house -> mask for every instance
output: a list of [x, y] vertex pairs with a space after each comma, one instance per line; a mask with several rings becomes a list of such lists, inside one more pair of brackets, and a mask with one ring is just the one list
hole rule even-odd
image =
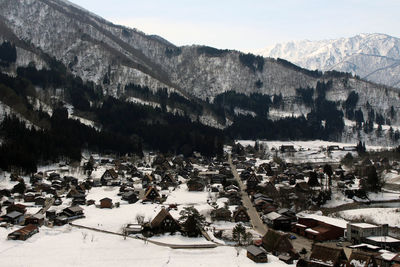
[[230, 221], [231, 219], [231, 211], [229, 209], [223, 208], [220, 208], [212, 210], [210, 215], [212, 220], [223, 221]]
[[28, 225], [20, 229], [13, 232], [8, 235], [8, 239], [15, 240], [21, 240], [25, 241], [26, 240], [33, 235], [39, 232], [39, 230], [38, 226], [32, 224], [28, 224]]
[[160, 199], [160, 196], [155, 186], [149, 186], [146, 191], [144, 196], [144, 200], [153, 201], [153, 202]]
[[83, 218], [83, 208], [82, 208], [78, 206], [72, 206], [64, 209], [63, 212], [67, 217], [78, 217], [82, 216]]
[[363, 266], [368, 267], [376, 267], [377, 265], [375, 258], [375, 257], [379, 255], [379, 253], [375, 253], [359, 251], [352, 251], [350, 258], [349, 257], [347, 266], [352, 267], [359, 267]]
[[[344, 236], [345, 231], [347, 226], [347, 221], [339, 219], [323, 216], [312, 214], [298, 214], [298, 223], [292, 225], [292, 231], [299, 234], [311, 239], [319, 241], [336, 240]], [[304, 230], [304, 226], [306, 227]]]
[[283, 215], [276, 212], [271, 212], [263, 216], [263, 219], [266, 224], [276, 230], [278, 230], [289, 231], [291, 228], [291, 221], [288, 217]]
[[250, 218], [245, 207], [243, 206], [241, 206], [234, 212], [233, 217], [234, 221], [237, 222], [249, 222], [250, 220]]
[[25, 221], [25, 225], [31, 224], [33, 225], [42, 226], [44, 223], [44, 215], [40, 213], [36, 213], [38, 214], [35, 214], [26, 218]]
[[311, 254], [308, 260], [306, 260], [307, 266], [318, 267], [324, 267], [328, 266], [333, 267], [342, 267], [346, 266], [347, 262], [347, 258], [343, 250], [343, 248], [339, 248], [326, 245], [320, 243], [313, 245]]
[[297, 259], [299, 256], [297, 252], [294, 248], [289, 238], [289, 234], [284, 233], [280, 231], [276, 231], [271, 229], [269, 229], [267, 233], [263, 236], [262, 241], [262, 245], [265, 250], [275, 255], [279, 255], [283, 254], [286, 255], [290, 255], [292, 259]]
[[371, 236], [387, 236], [388, 234], [388, 224], [379, 225], [379, 226], [371, 224], [365, 223], [348, 223], [347, 226], [347, 240], [352, 242], [353, 243], [359, 243], [364, 242], [365, 238]]
[[129, 204], [136, 203], [138, 200], [137, 194], [133, 191], [129, 191], [122, 194], [122, 200], [128, 201]]
[[118, 174], [116, 173], [114, 169], [107, 169], [103, 174], [100, 179], [102, 184], [105, 185], [112, 185], [115, 179], [116, 180], [118, 178]]
[[127, 224], [127, 226], [123, 229], [123, 233], [126, 235], [135, 234], [141, 233], [143, 229], [143, 226], [140, 224]]
[[296, 152], [296, 150], [293, 145], [281, 145], [279, 148], [279, 149], [282, 153], [291, 152]]
[[165, 187], [173, 186], [177, 185], [177, 183], [175, 179], [171, 173], [168, 173], [164, 174], [161, 180], [160, 184]]
[[150, 226], [153, 231], [153, 232], [158, 233], [170, 232], [174, 232], [180, 229], [180, 227], [178, 223], [170, 214], [165, 208], [162, 208], [155, 218], [151, 221]]
[[365, 243], [371, 244], [372, 245], [379, 246], [382, 248], [389, 249], [397, 252], [400, 247], [400, 240], [389, 236], [370, 236], [365, 238]]
[[267, 253], [262, 247], [258, 247], [254, 245], [251, 245], [247, 247], [247, 257], [257, 263], [267, 263], [268, 261], [268, 257]]
[[100, 208], [110, 208], [110, 210], [113, 206], [112, 199], [108, 198], [104, 198], [100, 200]]
[[12, 224], [16, 225], [22, 223], [24, 219], [24, 217], [23, 213], [16, 211], [12, 211], [12, 212], [5, 214], [7, 215], [2, 216], [4, 220], [5, 221]]
[[203, 191], [205, 186], [203, 181], [199, 179], [190, 179], [187, 183], [188, 190], [191, 191]]
[[246, 183], [247, 187], [247, 190], [251, 190], [255, 189], [260, 182], [260, 180], [253, 172], [247, 179]]
[[154, 179], [152, 175], [148, 174], [147, 174], [143, 177], [142, 182], [142, 188], [146, 188], [150, 186], [153, 183]]
[[9, 205], [6, 209], [7, 213], [10, 213], [14, 211], [21, 212], [19, 213], [25, 214], [26, 210], [26, 206], [22, 204], [13, 204]]
[[42, 196], [39, 196], [35, 198], [35, 205], [42, 206], [44, 206], [46, 201], [46, 198]]
[[24, 202], [35, 202], [35, 197], [37, 196], [36, 194], [32, 192], [27, 192], [29, 193], [25, 193], [24, 198]]

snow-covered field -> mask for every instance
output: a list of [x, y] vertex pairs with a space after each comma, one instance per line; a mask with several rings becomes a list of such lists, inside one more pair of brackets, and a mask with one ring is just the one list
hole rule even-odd
[[363, 221], [376, 224], [388, 224], [393, 227], [400, 227], [400, 208], [366, 208], [364, 209], [357, 209], [342, 211], [337, 213], [338, 216], [344, 219], [352, 221]]
[[[256, 264], [246, 257], [246, 249], [241, 249], [238, 256], [235, 248], [226, 246], [209, 249], [186, 249], [182, 250], [159, 246], [139, 240], [128, 238], [125, 241], [122, 237], [64, 226], [52, 228], [41, 227], [40, 232], [26, 241], [6, 241], [7, 230], [0, 227], [0, 266], [43, 266], [111, 266], [180, 266], [184, 267], [191, 266], [256, 266]], [[284, 263], [279, 261], [276, 257], [269, 255], [269, 266], [288, 266]]]

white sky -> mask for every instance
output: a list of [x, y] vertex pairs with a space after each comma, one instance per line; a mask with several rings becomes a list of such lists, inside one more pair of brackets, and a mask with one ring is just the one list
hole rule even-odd
[[219, 48], [226, 48], [247, 51], [256, 50], [278, 42], [307, 39], [312, 40], [330, 39], [342, 37], [349, 37], [361, 33], [384, 33], [398, 37], [400, 36], [400, 0], [250, 0], [246, 1], [232, 0], [168, 0], [111, 0], [69, 0], [114, 23], [136, 28], [148, 34], [157, 34], [177, 45], [203, 44]]

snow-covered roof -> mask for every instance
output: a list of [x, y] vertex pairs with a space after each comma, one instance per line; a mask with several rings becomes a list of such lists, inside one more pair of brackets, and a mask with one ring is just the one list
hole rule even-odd
[[310, 228], [307, 228], [305, 231], [310, 233], [319, 234], [319, 232], [314, 230]]
[[349, 246], [349, 248], [361, 248], [365, 247], [371, 249], [378, 249], [381, 247], [377, 246], [376, 246], [364, 243], [360, 243], [362, 244], [352, 245], [354, 246]]
[[300, 217], [313, 219], [319, 221], [335, 226], [345, 229], [347, 228], [347, 224], [348, 222], [346, 220], [329, 217], [320, 215], [300, 213], [298, 216]]
[[272, 212], [268, 213], [267, 215], [265, 215], [268, 220], [272, 220], [271, 221], [276, 219], [282, 216], [282, 215], [276, 212]]
[[374, 224], [362, 223], [352, 223], [351, 225], [361, 228], [373, 228], [378, 227], [380, 226], [372, 225]]
[[371, 237], [367, 237], [367, 239], [372, 241], [386, 243], [393, 243], [400, 242], [400, 240], [389, 236], [369, 236]]

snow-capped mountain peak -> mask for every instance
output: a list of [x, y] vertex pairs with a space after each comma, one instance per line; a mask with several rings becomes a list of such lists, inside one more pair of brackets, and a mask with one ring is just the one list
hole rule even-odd
[[315, 41], [304, 40], [300, 41], [294, 41], [273, 45], [256, 52], [267, 57], [282, 58], [290, 61], [302, 67], [309, 69], [317, 69], [325, 71], [330, 70], [336, 70], [346, 72], [350, 72], [366, 79], [391, 86], [399, 86], [400, 82], [398, 75], [400, 72], [400, 39], [395, 37], [379, 33], [363, 33], [352, 37], [327, 40]]

